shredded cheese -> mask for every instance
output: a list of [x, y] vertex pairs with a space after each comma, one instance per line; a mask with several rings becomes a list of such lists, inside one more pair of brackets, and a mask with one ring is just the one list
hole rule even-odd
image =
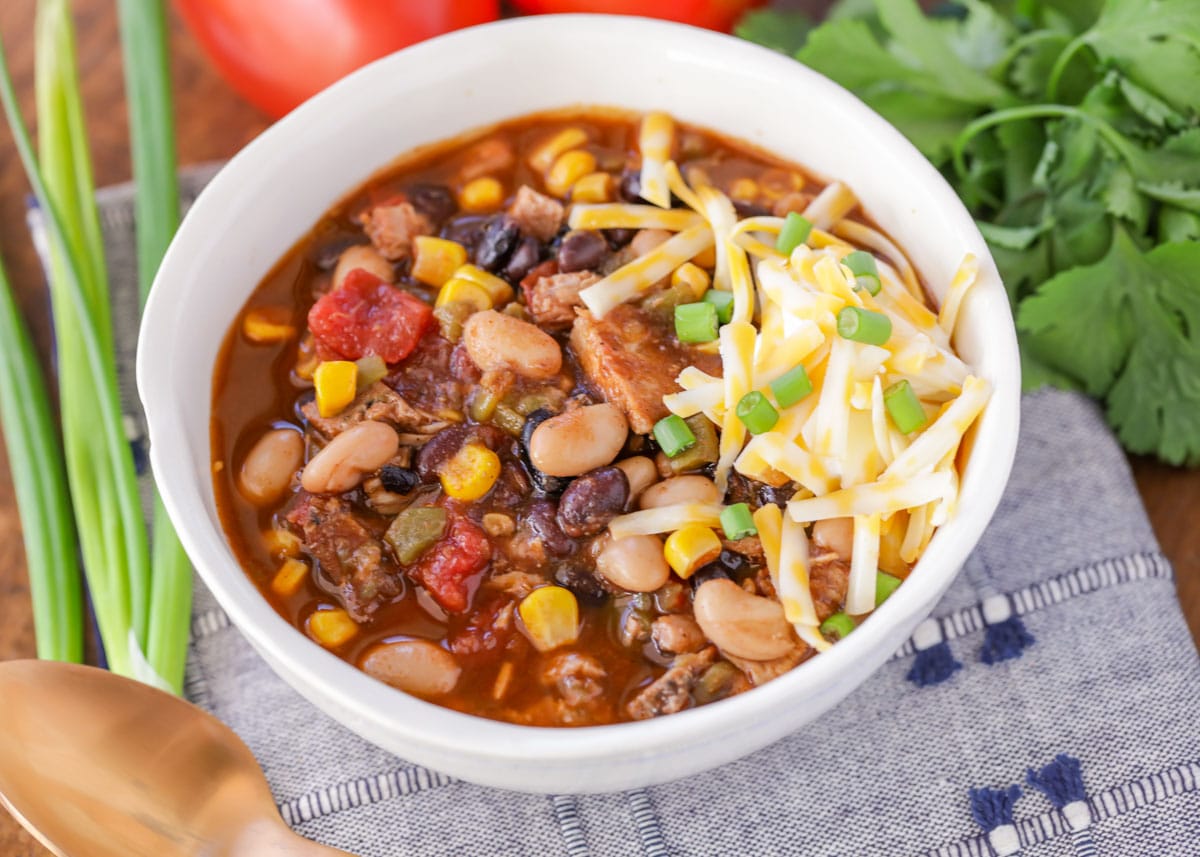
[[753, 359], [756, 335], [753, 325], [745, 321], [733, 321], [721, 328], [719, 335], [720, 349], [724, 374], [724, 394], [725, 411], [719, 445], [719, 455], [714, 479], [721, 496], [725, 493], [729, 472], [745, 441], [746, 428], [736, 414], [737, 403], [751, 388]]
[[614, 307], [634, 297], [648, 289], [681, 265], [712, 245], [713, 241], [711, 229], [700, 223], [677, 234], [652, 250], [622, 267], [598, 282], [580, 292], [580, 298], [588, 309], [598, 318], [602, 317]]
[[653, 228], [679, 232], [705, 222], [703, 217], [693, 211], [681, 209], [663, 209], [652, 206], [620, 203], [576, 204], [571, 207], [567, 225], [572, 229], [599, 229], [622, 228], [644, 229]]
[[886, 479], [839, 490], [821, 496], [788, 502], [788, 511], [794, 520], [806, 523], [831, 518], [876, 514], [888, 514], [925, 505], [941, 498], [946, 491], [950, 481], [949, 474], [943, 472], [924, 475], [908, 480]]
[[845, 606], [846, 612], [855, 615], [867, 613], [874, 609], [875, 584], [879, 558], [880, 536], [880, 513], [863, 515], [856, 515], [853, 520], [853, 536], [850, 573]]
[[666, 113], [652, 112], [643, 117], [639, 133], [639, 147], [642, 157], [642, 164], [640, 176], [640, 196], [650, 202], [664, 209], [671, 208], [671, 193], [667, 183], [666, 166], [671, 157], [671, 150], [674, 139], [674, 122]]
[[675, 531], [689, 524], [698, 524], [703, 526], [716, 527], [720, 525], [720, 514], [724, 507], [720, 504], [683, 503], [670, 505], [629, 513], [613, 519], [609, 525], [609, 531], [615, 539], [631, 535], [656, 534]]

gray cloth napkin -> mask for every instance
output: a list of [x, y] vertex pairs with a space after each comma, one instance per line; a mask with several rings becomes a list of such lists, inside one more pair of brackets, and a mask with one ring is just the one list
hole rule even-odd
[[[1200, 853], [1200, 663], [1177, 604], [1171, 570], [1156, 544], [1125, 459], [1093, 404], [1077, 395], [1047, 390], [1025, 397], [1019, 452], [1007, 493], [983, 540], [931, 618], [889, 662], [836, 709], [772, 746], [734, 764], [672, 784], [603, 796], [534, 796], [484, 789], [411, 764], [363, 741], [312, 707], [269, 671], [197, 579], [187, 682], [188, 696], [234, 728], [262, 762], [286, 821], [303, 835], [368, 857], [391, 855], [566, 855], [572, 857], [619, 855], [986, 855], [990, 854], [1191, 857]], [[123, 381], [131, 382], [136, 309], [131, 188], [102, 190], [100, 200], [122, 350]], [[208, 166], [184, 174], [186, 197], [192, 197], [214, 171]]]

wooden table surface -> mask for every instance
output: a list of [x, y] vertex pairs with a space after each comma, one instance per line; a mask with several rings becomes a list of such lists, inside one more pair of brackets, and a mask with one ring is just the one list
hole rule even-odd
[[[237, 97], [216, 75], [176, 16], [171, 17], [172, 67], [180, 160], [184, 164], [229, 157], [268, 126], [269, 120]], [[102, 186], [130, 178], [124, 86], [113, 0], [75, 0], [79, 63], [97, 183]], [[1132, 463], [1139, 487], [1164, 550], [1175, 565], [1180, 599], [1194, 635], [1200, 641], [1200, 472], [1182, 471], [1137, 458]], [[43, 355], [48, 355], [50, 342], [47, 298], [41, 273], [24, 225], [24, 196], [29, 191], [9, 136], [0, 133], [0, 250]], [[0, 455], [0, 660], [34, 656], [33, 628], [17, 513], [5, 456]], [[0, 30], [27, 118], [33, 116], [33, 24], [35, 0], [5, 0], [0, 5]], [[48, 854], [6, 814], [0, 812], [0, 856], [19, 857]]]

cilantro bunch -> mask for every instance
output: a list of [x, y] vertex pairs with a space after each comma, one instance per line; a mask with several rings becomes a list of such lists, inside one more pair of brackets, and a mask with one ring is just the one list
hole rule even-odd
[[973, 213], [995, 257], [1015, 308], [1027, 389], [1047, 384], [1084, 390], [1103, 401], [1109, 421], [1129, 451], [1154, 454], [1171, 464], [1200, 464], [1200, 0], [955, 0], [925, 15], [914, 0], [841, 0], [824, 24], [814, 26], [800, 14], [765, 10], [743, 18], [737, 34], [789, 54], [845, 86], [899, 128], [944, 174]]

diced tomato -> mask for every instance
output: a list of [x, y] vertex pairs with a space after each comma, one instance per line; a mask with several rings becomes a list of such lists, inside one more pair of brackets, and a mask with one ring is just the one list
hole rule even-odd
[[356, 360], [371, 354], [377, 355], [389, 364], [397, 363], [412, 353], [432, 319], [432, 309], [421, 300], [394, 287], [362, 269], [355, 269], [348, 274], [339, 288], [325, 295], [313, 305], [308, 315], [308, 324], [316, 342], [318, 355], [323, 359]]
[[411, 576], [427, 590], [437, 603], [449, 612], [458, 613], [467, 609], [470, 598], [470, 579], [485, 568], [490, 560], [491, 546], [486, 534], [467, 518], [452, 512], [450, 525], [446, 536], [426, 553], [411, 572]]

